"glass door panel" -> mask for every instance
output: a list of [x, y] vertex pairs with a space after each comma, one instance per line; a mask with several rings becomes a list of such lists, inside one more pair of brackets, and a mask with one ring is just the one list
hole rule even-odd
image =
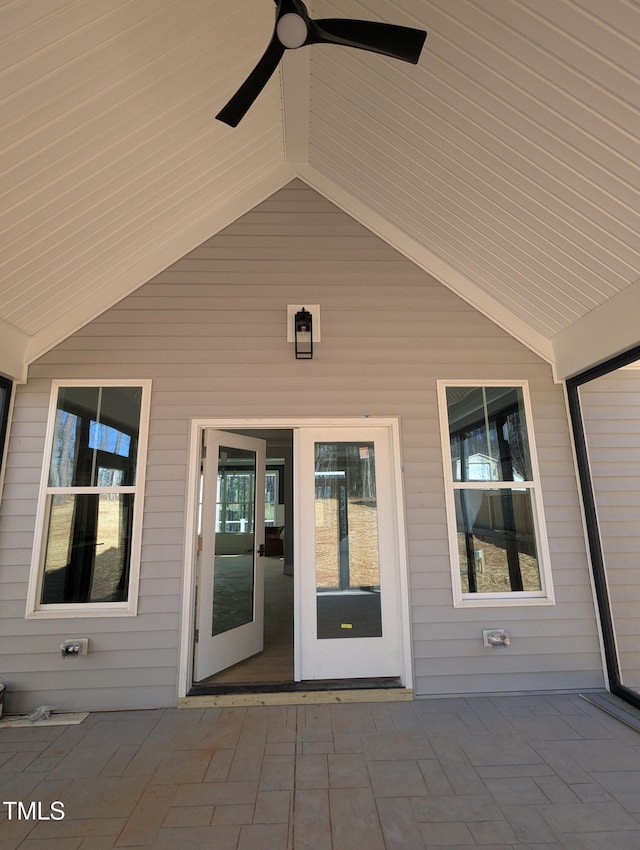
[[218, 451], [217, 489], [212, 634], [217, 635], [251, 622], [254, 616], [254, 591], [255, 511], [256, 452], [220, 445]]
[[373, 442], [343, 442], [335, 443], [315, 442], [315, 546], [317, 639], [337, 639], [381, 636], [380, 574], [375, 467], [375, 451]]
[[265, 441], [207, 428], [204, 432], [204, 448], [201, 517], [201, 545], [197, 594], [197, 635], [195, 654], [194, 679], [200, 681], [262, 650], [263, 644], [263, 601], [264, 586], [262, 557], [264, 553], [264, 529]]
[[307, 428], [297, 431], [296, 467], [299, 520], [298, 550], [296, 562], [299, 579], [298, 650], [297, 673], [301, 680], [353, 678], [401, 677], [404, 671], [403, 650], [403, 620], [400, 587], [400, 566], [396, 493], [392, 462], [391, 430], [387, 428], [371, 426]]

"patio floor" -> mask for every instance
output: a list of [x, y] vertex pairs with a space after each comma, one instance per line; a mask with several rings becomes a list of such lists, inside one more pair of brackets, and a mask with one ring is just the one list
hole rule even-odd
[[[606, 714], [576, 694], [416, 700], [412, 702], [196, 709], [168, 709], [90, 714], [80, 726], [0, 729], [0, 847], [4, 850], [108, 850], [126, 848], [237, 850], [425, 850], [476, 848], [552, 850], [638, 850], [640, 846], [640, 733]], [[64, 804], [64, 819], [52, 819], [62, 806], [49, 807], [54, 800]], [[40, 803], [41, 821], [17, 817], [36, 812]]]

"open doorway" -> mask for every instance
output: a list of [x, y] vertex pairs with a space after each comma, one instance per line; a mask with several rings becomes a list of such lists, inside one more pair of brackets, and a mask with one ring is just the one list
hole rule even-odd
[[270, 420], [258, 421], [192, 420], [184, 601], [179, 696], [191, 696], [273, 691], [411, 688], [408, 587], [398, 419]]
[[[263, 608], [256, 620], [262, 623], [262, 635], [258, 651], [210, 675], [199, 678], [197, 663], [191, 694], [233, 689], [278, 688], [294, 682], [294, 603], [293, 430], [283, 429], [221, 429], [218, 433], [229, 434], [230, 438], [221, 442], [214, 472], [216, 479], [215, 516], [206, 498], [205, 487], [201, 487], [201, 523], [206, 533], [206, 523], [215, 522], [216, 537], [214, 559], [217, 574], [213, 611], [213, 628], [231, 634], [231, 627], [242, 618], [241, 609], [254, 599], [243, 577], [245, 563], [252, 572], [254, 567], [248, 535], [255, 532], [261, 554], [254, 568], [260, 572], [261, 591], [255, 595], [254, 604]], [[232, 442], [232, 435], [264, 441], [264, 502], [252, 513], [248, 493], [254, 486], [256, 503], [263, 488], [261, 476], [253, 480], [246, 449], [231, 451], [221, 444]], [[252, 516], [256, 517], [263, 527], [252, 529]], [[203, 457], [201, 472], [204, 484], [205, 462]]]

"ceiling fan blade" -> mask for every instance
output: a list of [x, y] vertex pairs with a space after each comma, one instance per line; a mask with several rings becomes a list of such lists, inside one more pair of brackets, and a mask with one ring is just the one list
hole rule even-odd
[[362, 49], [381, 54], [412, 63], [417, 64], [427, 35], [426, 31], [392, 24], [348, 19], [319, 19], [310, 21], [310, 31], [307, 43], [330, 43]]
[[229, 101], [216, 116], [216, 118], [232, 127], [236, 127], [258, 96], [276, 69], [284, 53], [285, 49], [274, 34], [265, 52], [245, 81]]

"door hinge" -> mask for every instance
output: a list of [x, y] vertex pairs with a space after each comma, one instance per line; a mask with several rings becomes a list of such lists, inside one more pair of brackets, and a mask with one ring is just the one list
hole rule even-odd
[[199, 641], [199, 629], [195, 629], [195, 642], [198, 643]]
[[207, 449], [206, 445], [204, 445], [202, 446], [201, 455], [201, 459], [206, 459], [207, 453]]

